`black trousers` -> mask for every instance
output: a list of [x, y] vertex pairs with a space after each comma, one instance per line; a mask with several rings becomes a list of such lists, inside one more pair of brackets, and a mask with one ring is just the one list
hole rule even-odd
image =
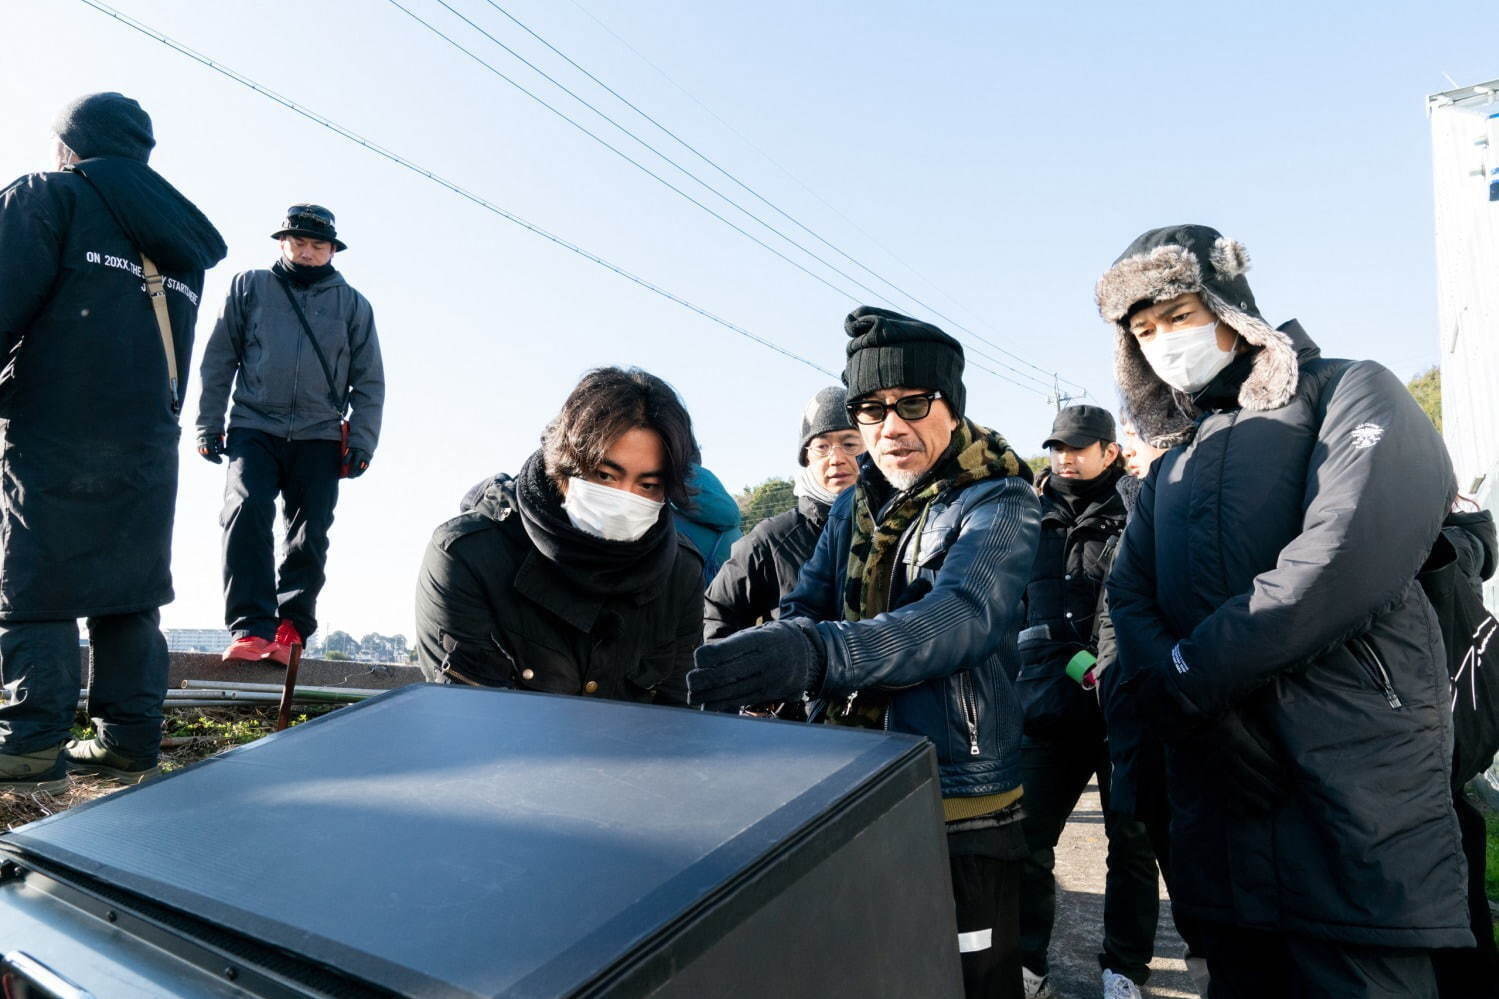
[[1272, 996], [1282, 999], [1436, 999], [1437, 993], [1430, 951], [1358, 946], [1300, 936], [1204, 922], [1198, 926], [1212, 980], [1208, 999], [1265, 999]]
[[968, 831], [954, 831], [976, 823], [949, 823], [947, 840], [963, 975], [965, 999], [1024, 999], [1019, 947], [1020, 859], [1024, 853], [1024, 841], [1017, 821], [1005, 826]]
[[[148, 764], [158, 759], [162, 732], [162, 704], [168, 680], [167, 644], [159, 629], [159, 610], [152, 609], [129, 614], [92, 617], [86, 620], [90, 641], [90, 664], [86, 707], [103, 745]], [[0, 753], [19, 755], [58, 746], [69, 738], [82, 681], [77, 620], [10, 623], [0, 621], [0, 679], [4, 684], [8, 702], [0, 710]]]
[[1475, 948], [1433, 950], [1432, 955], [1441, 999], [1494, 999], [1499, 996], [1499, 956], [1493, 940], [1493, 920], [1487, 900], [1485, 882], [1486, 854], [1486, 831], [1483, 816], [1460, 788], [1454, 791], [1454, 803], [1461, 831], [1463, 849], [1468, 865], [1468, 884], [1470, 919], [1477, 944]]
[[[224, 505], [220, 519], [223, 529], [223, 572], [227, 626], [235, 638], [252, 635], [272, 640], [280, 619], [290, 619], [304, 639], [316, 632], [316, 600], [324, 584], [328, 539], [338, 495], [340, 442], [317, 440], [286, 441], [262, 431], [230, 428], [226, 443], [229, 460]], [[275, 566], [273, 525], [277, 495], [283, 500], [286, 531], [285, 546], [279, 567]]]
[[1036, 974], [1046, 974], [1055, 914], [1054, 850], [1066, 823], [1091, 778], [1097, 776], [1108, 843], [1104, 906], [1104, 940], [1099, 965], [1143, 984], [1148, 976], [1159, 912], [1159, 889], [1157, 864], [1144, 823], [1109, 811], [1109, 766], [1108, 747], [1100, 726], [1095, 733], [1081, 733], [1077, 739], [1037, 741], [1027, 737], [1021, 745], [1025, 811], [1024, 827], [1028, 850], [1021, 879], [1020, 946], [1023, 964]]
[[[1174, 894], [1174, 875], [1171, 868], [1170, 829], [1170, 803], [1165, 788], [1164, 758], [1157, 747], [1153, 753], [1143, 754], [1136, 766], [1137, 780], [1139, 784], [1136, 794], [1137, 809], [1135, 817], [1144, 824], [1162, 878], [1166, 884], [1168, 894]], [[1188, 957], [1202, 957], [1202, 948], [1194, 923], [1189, 917], [1184, 916], [1173, 906], [1172, 915], [1177, 930], [1187, 947]]]

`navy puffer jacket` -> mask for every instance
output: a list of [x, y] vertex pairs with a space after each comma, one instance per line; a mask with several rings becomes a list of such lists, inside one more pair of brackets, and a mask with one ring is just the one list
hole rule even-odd
[[[1296, 362], [1269, 382], [1284, 382], [1289, 401], [1256, 409], [1239, 404], [1233, 384], [1194, 400], [1201, 412], [1193, 441], [1159, 458], [1143, 488], [1109, 582], [1109, 602], [1119, 650], [1120, 692], [1171, 698], [1186, 727], [1234, 712], [1280, 760], [1282, 793], [1268, 810], [1239, 815], [1224, 806], [1224, 774], [1205, 755], [1166, 731], [1175, 907], [1198, 919], [1382, 947], [1471, 947], [1462, 852], [1448, 784], [1452, 739], [1448, 675], [1436, 616], [1416, 579], [1454, 494], [1453, 472], [1441, 439], [1399, 380], [1377, 363], [1326, 359], [1294, 321], [1280, 328]], [[1269, 346], [1264, 356], [1245, 356], [1261, 374], [1274, 359]]]

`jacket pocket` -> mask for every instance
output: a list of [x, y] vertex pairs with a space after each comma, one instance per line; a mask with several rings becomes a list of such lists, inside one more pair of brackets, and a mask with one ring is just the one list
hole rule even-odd
[[1391, 709], [1399, 709], [1404, 705], [1395, 690], [1388, 670], [1371, 643], [1365, 637], [1356, 637], [1348, 641], [1347, 646], [1351, 654], [1368, 676], [1371, 682], [1381, 691]]
[[517, 686], [518, 668], [507, 650], [492, 635], [488, 648], [473, 648], [443, 631], [439, 636], [445, 654], [437, 667], [435, 678], [438, 682], [455, 685], [511, 688]]
[[1017, 650], [1021, 665], [1016, 677], [1016, 693], [1024, 713], [1024, 733], [1034, 739], [1054, 739], [1076, 732], [1079, 727], [1092, 723], [1097, 713], [1096, 695], [1084, 690], [1079, 683], [1065, 673], [1067, 662], [1082, 648], [1078, 643], [1036, 638], [1022, 643]]
[[956, 676], [960, 718], [963, 724], [967, 742], [967, 749], [969, 757], [978, 757], [982, 753], [979, 736], [980, 728], [978, 697], [971, 670], [966, 669], [959, 672]]

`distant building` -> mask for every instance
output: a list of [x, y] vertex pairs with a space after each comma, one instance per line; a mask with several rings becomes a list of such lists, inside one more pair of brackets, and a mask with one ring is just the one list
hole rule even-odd
[[230, 633], [224, 629], [163, 629], [163, 633], [166, 638], [169, 652], [207, 652], [218, 653], [228, 646], [231, 640]]
[[[1493, 512], [1499, 505], [1499, 80], [1429, 96], [1427, 104], [1433, 147], [1443, 433], [1455, 466], [1459, 489]], [[1477, 786], [1499, 808], [1499, 762], [1498, 758]], [[1499, 608], [1498, 577], [1486, 586], [1486, 605]]]
[[[1429, 96], [1427, 104], [1433, 139], [1436, 247], [1438, 278], [1443, 430], [1454, 463], [1459, 489], [1492, 511], [1499, 499], [1499, 84], [1498, 80]], [[1486, 592], [1490, 606], [1499, 606], [1499, 581], [1493, 581]]]

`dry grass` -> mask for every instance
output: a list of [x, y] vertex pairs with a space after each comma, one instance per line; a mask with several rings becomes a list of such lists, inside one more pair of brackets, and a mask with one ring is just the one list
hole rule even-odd
[[[165, 736], [160, 761], [164, 772], [171, 772], [235, 746], [253, 741], [274, 731], [277, 714], [275, 705], [236, 706], [223, 708], [167, 710]], [[106, 779], [74, 775], [70, 777], [68, 787], [57, 794], [0, 792], [0, 829], [8, 831], [122, 789], [122, 785]], [[292, 719], [294, 725], [336, 708], [331, 706], [326, 708], [312, 708]], [[94, 732], [85, 718], [74, 732], [75, 738], [91, 738]]]

